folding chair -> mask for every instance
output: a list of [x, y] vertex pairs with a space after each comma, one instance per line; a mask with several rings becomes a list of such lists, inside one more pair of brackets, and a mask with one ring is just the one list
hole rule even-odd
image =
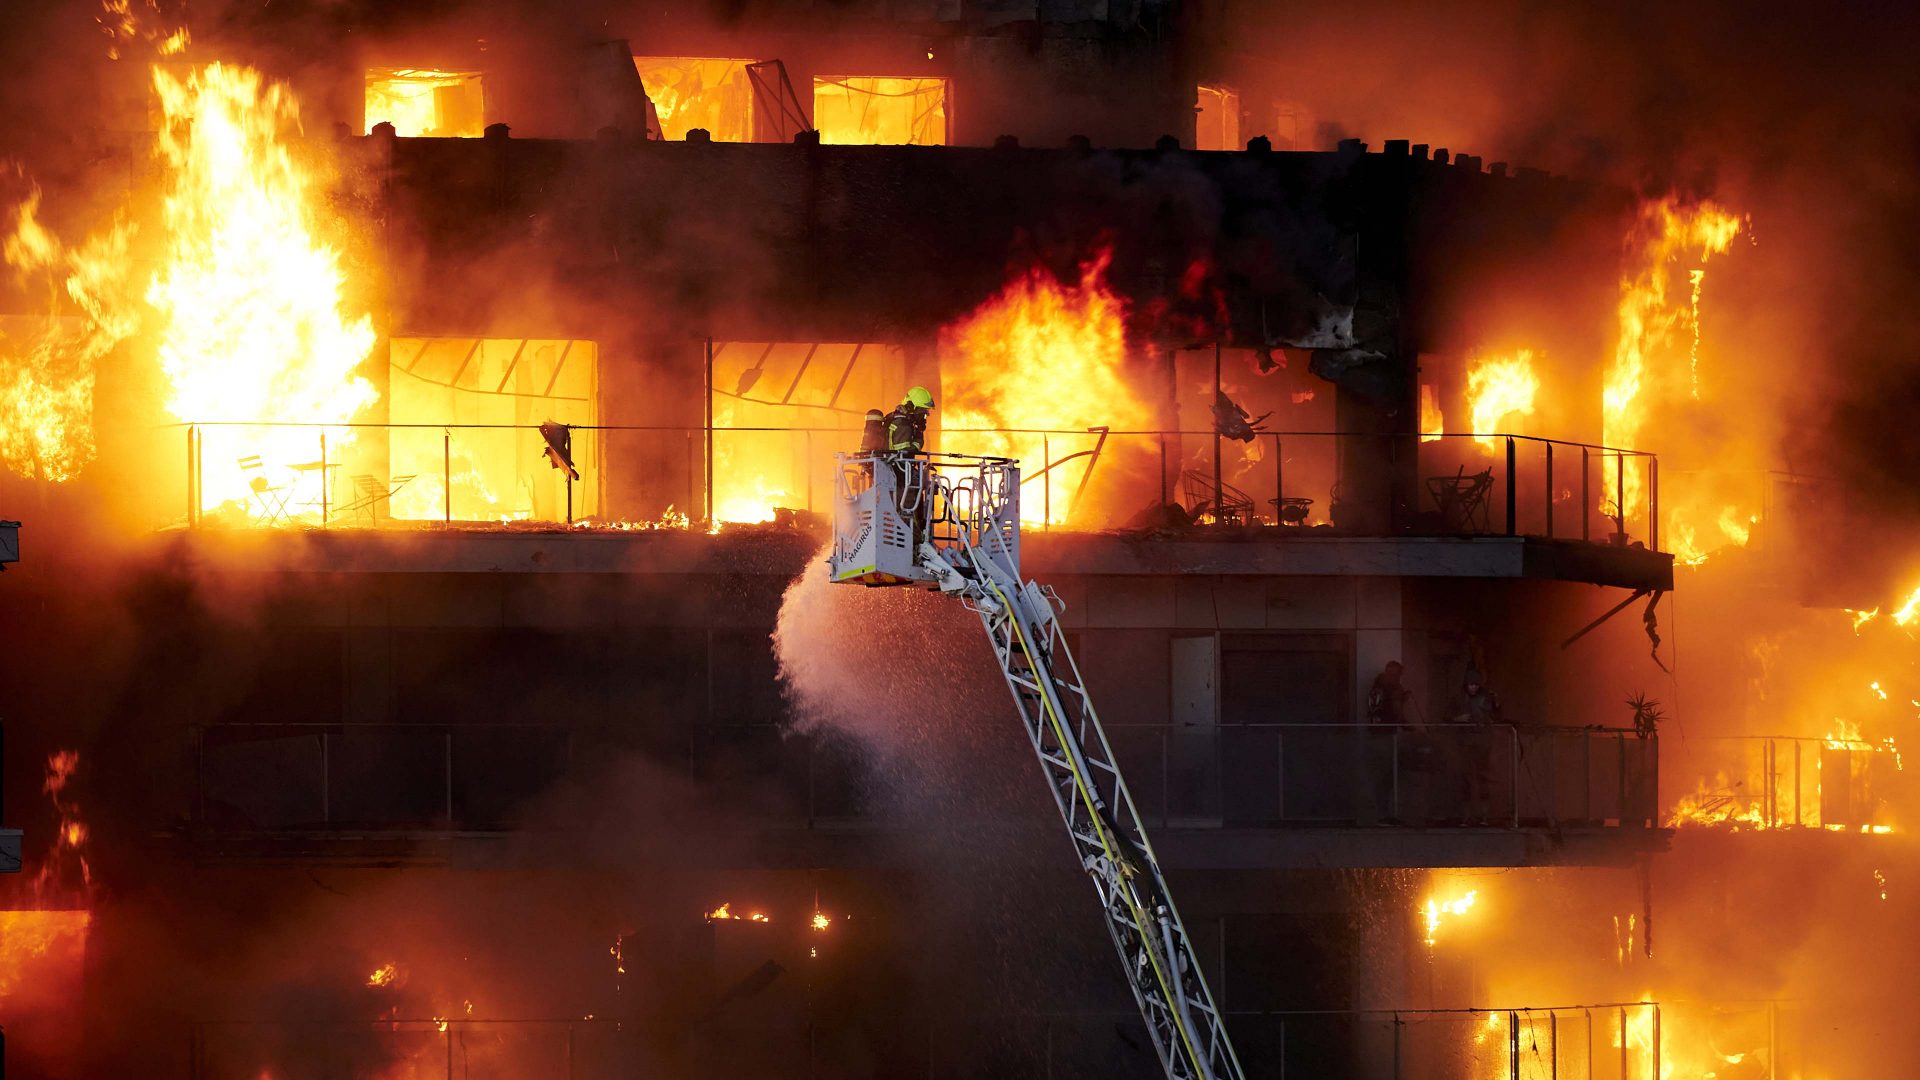
[[391, 477], [388, 482], [383, 484], [372, 474], [359, 474], [351, 477], [357, 494], [353, 501], [336, 509], [335, 513], [352, 513], [356, 518], [364, 512], [375, 525], [379, 521], [381, 504], [388, 503], [388, 518], [391, 519], [390, 499], [416, 477], [412, 474]]
[[1487, 497], [1493, 485], [1492, 468], [1473, 474], [1466, 474], [1462, 465], [1454, 476], [1428, 477], [1426, 484], [1447, 529], [1454, 532], [1472, 533], [1477, 523], [1479, 532], [1489, 532]]
[[266, 476], [264, 463], [258, 455], [248, 455], [238, 459], [238, 465], [248, 478], [248, 486], [258, 510], [256, 517], [264, 517], [263, 523], [270, 526], [287, 519], [288, 513], [286, 505], [291, 492], [286, 486], [273, 486]]

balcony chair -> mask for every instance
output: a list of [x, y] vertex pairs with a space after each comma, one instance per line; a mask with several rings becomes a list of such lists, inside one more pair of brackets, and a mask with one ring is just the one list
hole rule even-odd
[[1467, 533], [1491, 531], [1488, 515], [1487, 499], [1493, 485], [1492, 467], [1475, 474], [1466, 474], [1462, 465], [1454, 476], [1427, 477], [1426, 484], [1439, 512], [1445, 529], [1450, 532]]
[[273, 486], [266, 476], [264, 462], [258, 455], [248, 455], [238, 459], [237, 463], [247, 479], [248, 486], [258, 510], [255, 516], [264, 524], [270, 526], [288, 518], [287, 501], [292, 491], [287, 486]]
[[1202, 516], [1211, 514], [1216, 524], [1231, 525], [1255, 524], [1254, 501], [1246, 493], [1223, 481], [1217, 488], [1210, 473], [1203, 470], [1186, 470], [1180, 475], [1190, 521], [1198, 522]]
[[371, 474], [356, 474], [352, 479], [357, 495], [352, 501], [335, 509], [336, 513], [351, 513], [357, 518], [364, 513], [372, 524], [378, 524], [382, 503], [388, 506], [387, 518], [391, 520], [390, 499], [415, 478], [412, 474], [391, 477], [385, 484]]

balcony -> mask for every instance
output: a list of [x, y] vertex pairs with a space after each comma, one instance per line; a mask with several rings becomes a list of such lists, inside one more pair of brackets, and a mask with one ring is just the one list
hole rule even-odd
[[[1142, 563], [1135, 547], [1062, 548], [1078, 567], [1103, 558], [1101, 573], [1164, 572], [1368, 574], [1545, 578], [1651, 590], [1672, 588], [1672, 558], [1659, 552], [1658, 462], [1646, 453], [1522, 436], [1431, 436], [1261, 432], [1244, 443], [1204, 431], [1083, 431], [953, 429], [937, 436], [940, 444], [1015, 455], [1025, 460], [1022, 515], [1039, 565], [1048, 564], [1046, 536], [1104, 534], [1150, 539], [1159, 555]], [[700, 427], [582, 424], [566, 428], [575, 475], [550, 465], [539, 429], [524, 425], [341, 425], [196, 424], [184, 426], [180, 481], [186, 508], [171, 524], [302, 531], [620, 534], [717, 531], [724, 526], [813, 526], [831, 506], [832, 453], [858, 443], [858, 432], [842, 427]], [[1371, 472], [1348, 464], [1361, 459], [1383, 466]]]
[[[1373, 725], [1224, 725], [1210, 731], [1121, 726], [1108, 733], [1137, 805], [1172, 868], [1495, 865], [1620, 862], [1666, 838], [1657, 827], [1658, 743], [1629, 730], [1447, 725], [1424, 728]], [[525, 810], [562, 781], [579, 777], [575, 763], [612, 760], [624, 751], [618, 729], [526, 724], [220, 724], [191, 729], [187, 746], [196, 767], [187, 835], [202, 856], [459, 861], [507, 856], [506, 837], [540, 823]], [[758, 866], [859, 866], [883, 858], [864, 837], [903, 827], [898, 808], [874, 790], [871, 754], [844, 738], [791, 735], [769, 726], [710, 729], [672, 752], [647, 754], [648, 764], [687, 786], [674, 799], [723, 807]], [[1031, 813], [980, 811], [977, 818], [939, 823], [978, 832], [1051, 834], [1059, 826], [1036, 805]], [[1000, 767], [1019, 768], [1012, 738], [993, 752]]]

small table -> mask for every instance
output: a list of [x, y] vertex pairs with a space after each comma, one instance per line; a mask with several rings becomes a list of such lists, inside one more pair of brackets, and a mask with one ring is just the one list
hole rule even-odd
[[323, 525], [327, 523], [329, 506], [330, 478], [328, 471], [339, 468], [341, 463], [335, 462], [312, 461], [292, 464], [288, 468], [297, 473], [313, 473], [318, 474], [320, 486], [320, 498], [315, 502], [309, 502], [301, 505], [318, 505], [322, 513]]

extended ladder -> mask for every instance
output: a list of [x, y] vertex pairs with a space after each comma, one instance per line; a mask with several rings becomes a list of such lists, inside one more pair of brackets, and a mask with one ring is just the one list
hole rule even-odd
[[1141, 821], [1057, 621], [1062, 602], [1052, 590], [1019, 576], [1019, 473], [1016, 461], [955, 455], [880, 456], [840, 455], [836, 488], [835, 539], [829, 562], [833, 581], [875, 585], [929, 582], [960, 599], [980, 617], [1083, 868], [1095, 884], [1108, 930], [1165, 1072], [1176, 1080], [1237, 1080], [1244, 1076]]

